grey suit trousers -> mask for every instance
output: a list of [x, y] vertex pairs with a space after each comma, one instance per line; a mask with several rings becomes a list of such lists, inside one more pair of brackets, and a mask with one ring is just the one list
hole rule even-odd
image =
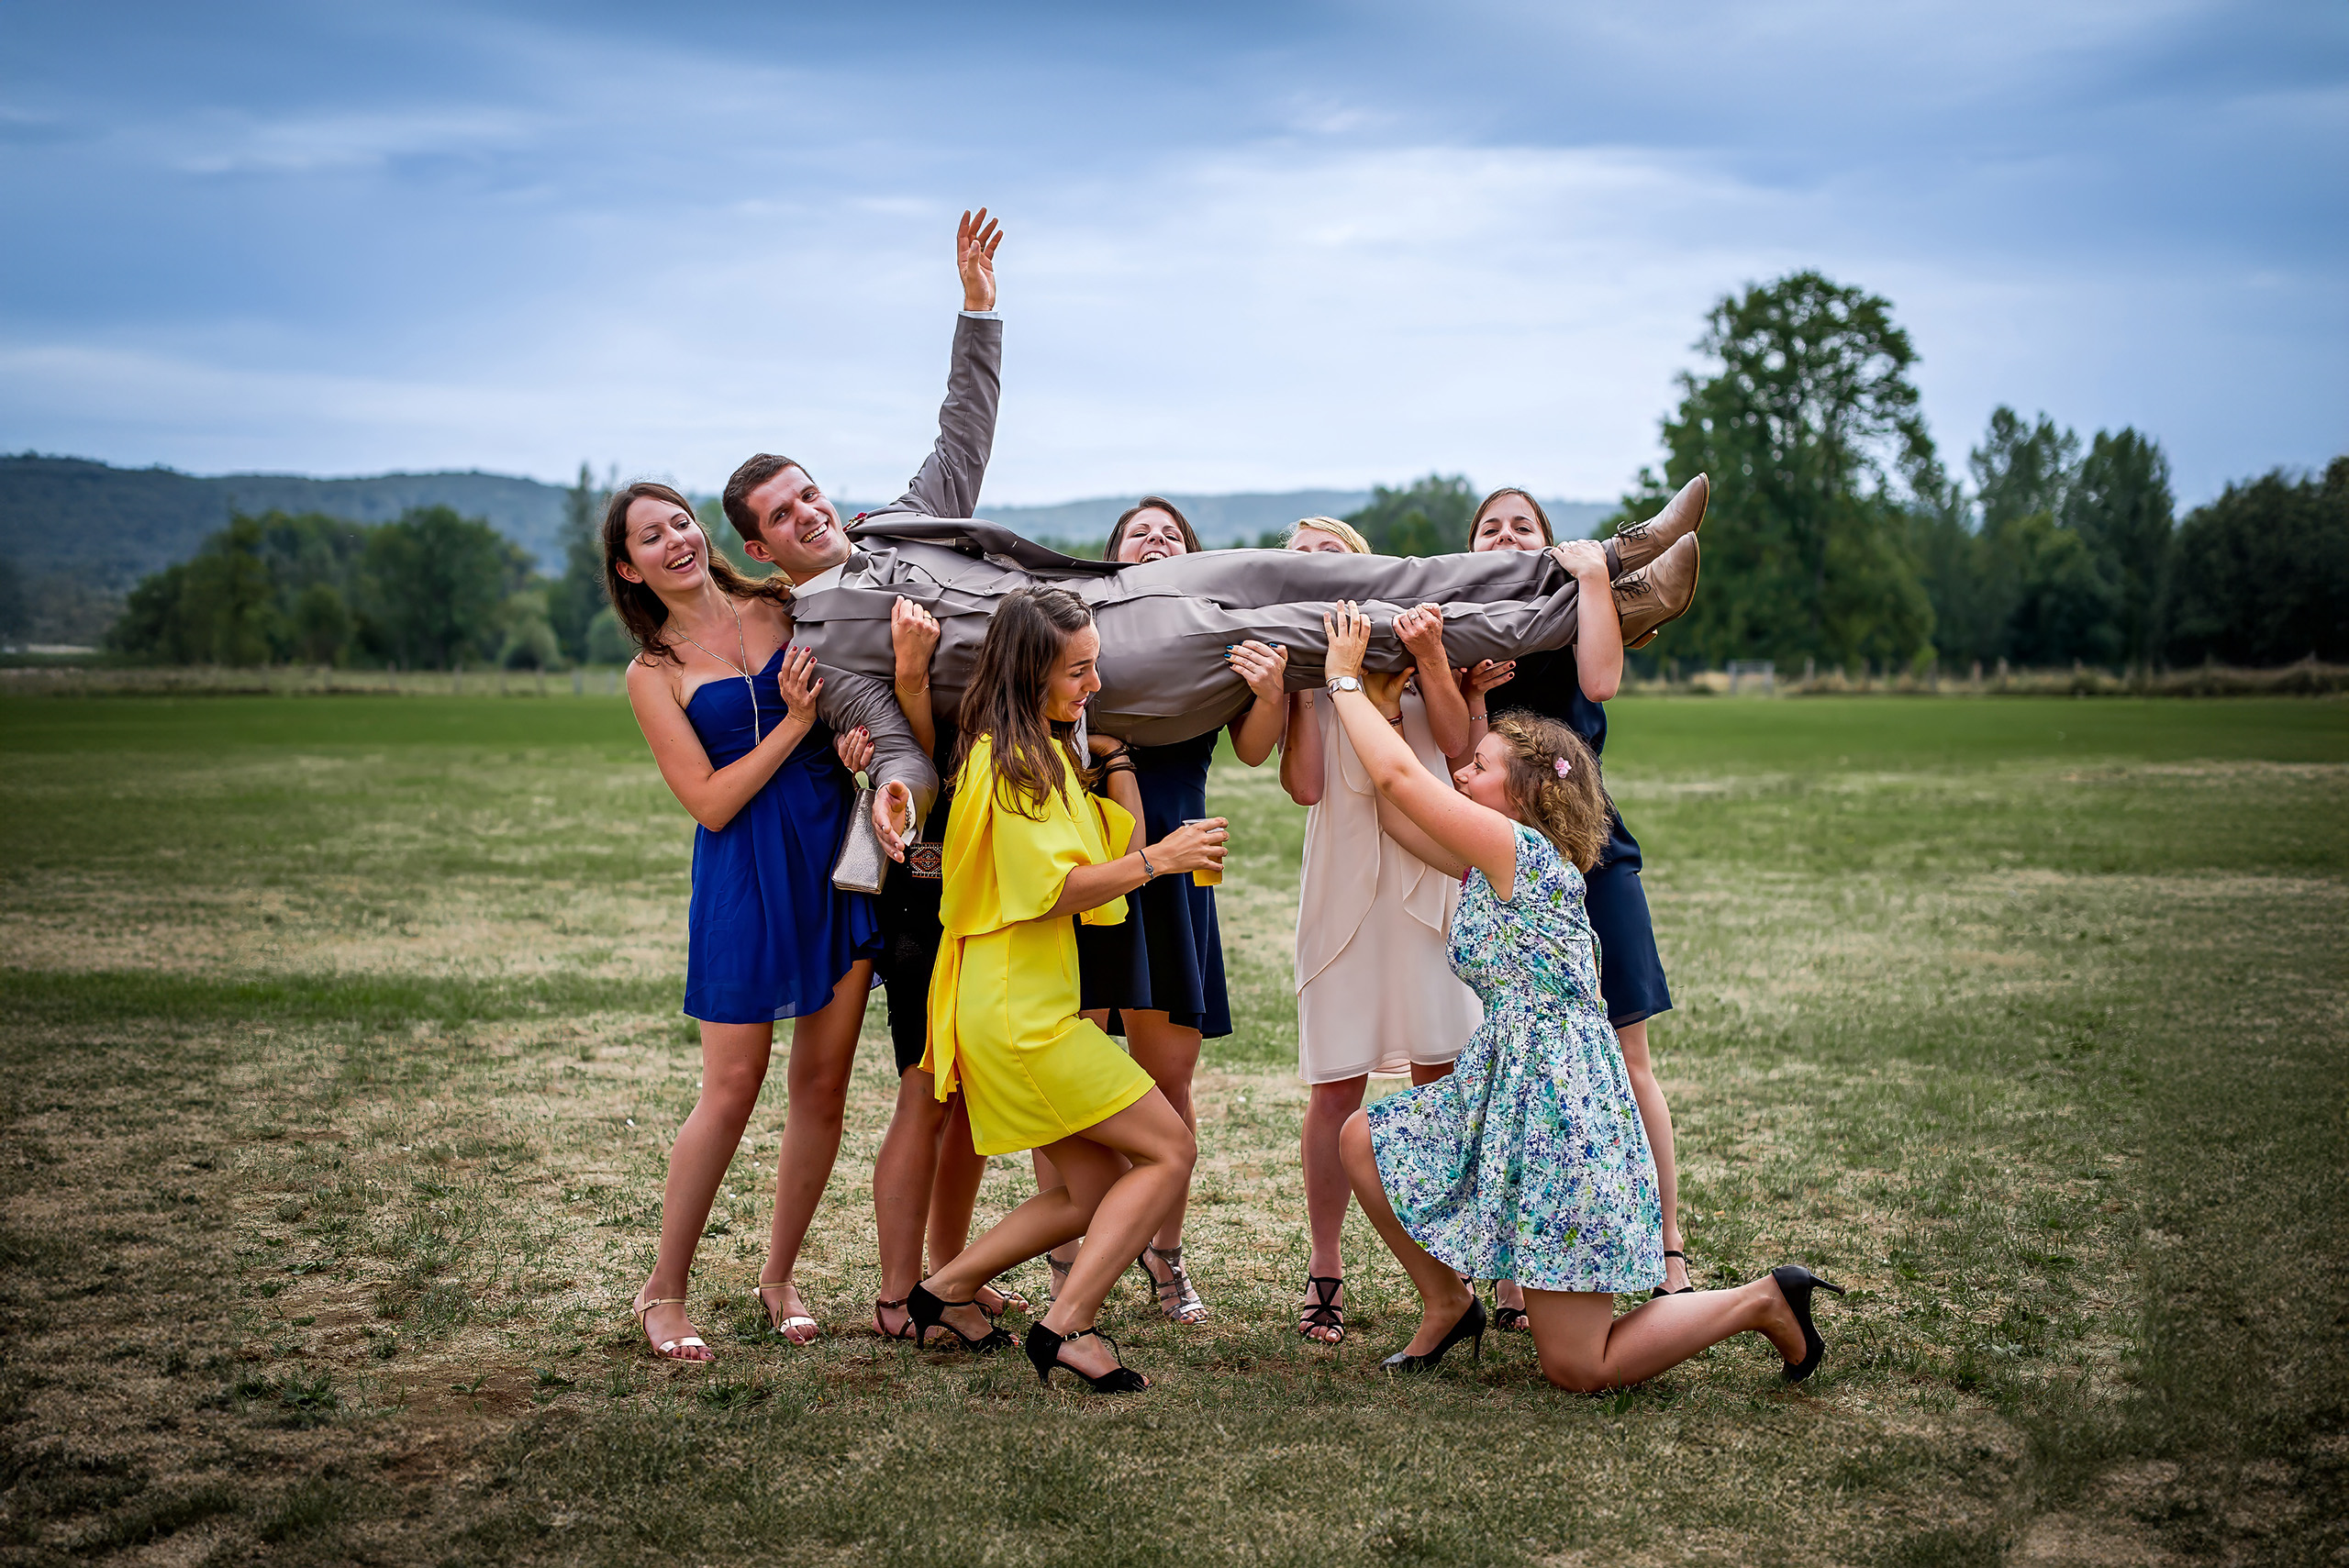
[[897, 595], [923, 604], [941, 623], [931, 674], [934, 705], [959, 703], [996, 602], [1019, 587], [1065, 587], [1092, 606], [1102, 639], [1099, 691], [1088, 709], [1093, 728], [1150, 746], [1188, 739], [1230, 723], [1254, 698], [1224, 657], [1228, 646], [1249, 638], [1287, 647], [1289, 690], [1308, 690], [1322, 684], [1327, 639], [1321, 617], [1335, 599], [1360, 600], [1375, 625], [1366, 667], [1377, 673], [1405, 669], [1414, 662], [1391, 628], [1397, 612], [1425, 602], [1442, 608], [1446, 658], [1461, 665], [1561, 647], [1575, 639], [1578, 584], [1546, 554], [1504, 551], [1415, 559], [1256, 550], [1207, 551], [1130, 567], [1069, 559], [983, 521], [876, 517], [851, 530], [860, 548], [837, 583], [795, 599], [796, 640], [814, 649], [821, 664], [881, 677], [894, 670], [888, 619]]

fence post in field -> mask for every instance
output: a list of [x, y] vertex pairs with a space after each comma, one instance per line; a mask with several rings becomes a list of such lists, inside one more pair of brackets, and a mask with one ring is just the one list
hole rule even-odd
[[574, 667], [571, 673], [572, 680], [572, 692], [574, 696], [583, 695], [584, 691], [584, 672], [580, 667]]

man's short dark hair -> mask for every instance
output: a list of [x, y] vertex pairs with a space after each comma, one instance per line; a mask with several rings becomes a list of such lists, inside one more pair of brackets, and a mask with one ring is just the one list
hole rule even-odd
[[749, 495], [785, 468], [804, 467], [789, 458], [771, 453], [758, 453], [742, 462], [729, 479], [722, 493], [722, 510], [745, 544], [762, 540], [760, 521], [750, 509]]

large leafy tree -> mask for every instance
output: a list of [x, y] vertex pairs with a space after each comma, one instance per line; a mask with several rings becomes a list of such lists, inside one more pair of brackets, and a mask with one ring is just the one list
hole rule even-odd
[[2002, 405], [1992, 411], [1983, 444], [1968, 454], [1986, 534], [1995, 536], [2010, 522], [2038, 512], [2060, 517], [2077, 478], [2079, 442], [2076, 433], [2058, 426], [2043, 412], [2034, 425], [2024, 421], [2011, 407]]
[[463, 518], [444, 506], [411, 509], [399, 520], [373, 529], [367, 542], [365, 571], [368, 608], [385, 652], [406, 666], [448, 668], [469, 657], [488, 660], [499, 653], [507, 626], [502, 606], [529, 581], [528, 556], [482, 520]]
[[1643, 470], [1641, 493], [1626, 499], [1626, 515], [1643, 515], [1700, 471], [1714, 480], [1713, 511], [1703, 536], [1706, 583], [1675, 639], [1708, 662], [1737, 658], [1911, 661], [1930, 649], [1933, 617], [1911, 550], [1910, 507], [1918, 496], [1939, 494], [1943, 482], [1909, 371], [1917, 356], [1887, 300], [1805, 270], [1719, 301], [1697, 346], [1718, 368], [1682, 375], [1683, 400], [1663, 427], [1667, 459], [1662, 482]]
[[2177, 530], [2164, 615], [2170, 659], [2182, 662], [2218, 662], [2251, 665], [2276, 665], [2308, 657], [2349, 662], [2349, 455], [2333, 459], [2321, 477], [2290, 478], [2282, 469], [2241, 485], [2230, 485], [2220, 498], [2191, 512]]
[[2122, 659], [2138, 667], [2149, 665], [2159, 649], [2157, 617], [2167, 575], [2175, 531], [2174, 505], [2168, 460], [2157, 442], [2127, 427], [2116, 434], [2099, 431], [2066, 497], [2065, 520], [2098, 556], [2114, 595], [2112, 638]]
[[1398, 556], [1429, 556], [1467, 550], [1469, 527], [1478, 497], [1464, 476], [1431, 474], [1401, 489], [1375, 486], [1369, 504], [1346, 517], [1379, 553]]
[[564, 557], [564, 573], [547, 590], [545, 617], [564, 651], [575, 660], [586, 658], [587, 628], [607, 604], [602, 574], [601, 517], [609, 490], [597, 484], [587, 463], [582, 463], [574, 484], [565, 494], [562, 537]]
[[269, 662], [286, 634], [262, 519], [238, 516], [224, 528], [210, 536], [194, 557], [140, 583], [128, 596], [124, 614], [108, 636], [109, 646], [132, 655], [174, 662], [257, 665]]

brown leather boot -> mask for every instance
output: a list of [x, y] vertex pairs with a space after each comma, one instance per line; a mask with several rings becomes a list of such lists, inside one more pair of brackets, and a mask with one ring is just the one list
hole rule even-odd
[[1626, 650], [1642, 648], [1653, 639], [1661, 627], [1685, 614], [1692, 602], [1699, 570], [1699, 546], [1694, 533], [1685, 533], [1650, 564], [1616, 580], [1611, 586]]
[[1605, 542], [1611, 577], [1616, 578], [1651, 563], [1681, 538], [1696, 531], [1700, 527], [1708, 506], [1709, 491], [1709, 477], [1701, 473], [1682, 488], [1653, 517], [1627, 525]]

